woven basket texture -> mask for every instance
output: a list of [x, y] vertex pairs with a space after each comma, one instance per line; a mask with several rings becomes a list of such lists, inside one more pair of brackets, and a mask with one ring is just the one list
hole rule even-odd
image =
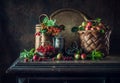
[[78, 31], [80, 39], [80, 46], [83, 50], [84, 49], [85, 52], [88, 53], [92, 52], [94, 50], [98, 50], [102, 52], [106, 55], [110, 54], [109, 53], [109, 42], [110, 44], [109, 39], [110, 35], [110, 31], [105, 31], [105, 33], [102, 33], [98, 31], [94, 31], [90, 30], [91, 31]]

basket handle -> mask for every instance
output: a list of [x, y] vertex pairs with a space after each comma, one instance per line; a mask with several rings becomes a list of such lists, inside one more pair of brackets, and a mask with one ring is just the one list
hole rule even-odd
[[46, 18], [50, 19], [47, 14], [41, 14], [39, 17], [39, 23], [42, 23], [42, 18], [48, 17]]
[[81, 11], [79, 12], [81, 16], [82, 16], [85, 21], [93, 20], [92, 19], [92, 17], [88, 16], [85, 12]]
[[86, 16], [86, 15], [80, 12], [80, 14], [86, 22], [87, 21], [90, 19]]

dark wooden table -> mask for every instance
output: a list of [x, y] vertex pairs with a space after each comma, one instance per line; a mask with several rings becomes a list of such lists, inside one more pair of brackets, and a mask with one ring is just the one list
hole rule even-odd
[[94, 83], [116, 83], [114, 82], [120, 83], [120, 56], [116, 56], [110, 55], [112, 56], [108, 56], [102, 60], [92, 61], [88, 60], [72, 61], [50, 61], [52, 60], [37, 62], [24, 62], [18, 58], [11, 66], [6, 72], [9, 74], [14, 74], [17, 80], [16, 82], [21, 83], [46, 83], [50, 82], [54, 83], [58, 82], [59, 83], [89, 83], [87, 82]]

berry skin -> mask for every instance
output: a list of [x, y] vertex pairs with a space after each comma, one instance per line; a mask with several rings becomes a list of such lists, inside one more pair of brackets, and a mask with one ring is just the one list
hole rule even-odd
[[35, 55], [33, 57], [34, 62], [35, 60], [36, 62], [39, 58], [39, 56]]
[[69, 60], [73, 60], [73, 58], [71, 57], [69, 57]]
[[42, 59], [43, 58], [39, 57], [38, 61], [42, 61]]
[[63, 60], [66, 61], [68, 60], [68, 57], [63, 57]]
[[81, 53], [81, 59], [84, 60], [85, 60], [87, 56], [84, 52], [82, 55]]
[[86, 27], [85, 30], [91, 30], [91, 28], [90, 27]]
[[29, 60], [30, 59], [26, 58], [25, 57], [24, 62], [28, 62]]
[[58, 53], [56, 58], [58, 59], [56, 60], [62, 60], [63, 59], [63, 55], [60, 53]]
[[80, 58], [80, 54], [75, 54], [74, 56], [75, 60], [79, 60]]
[[52, 61], [55, 61], [57, 59], [54, 57], [53, 56]]
[[85, 28], [89, 28], [88, 29], [92, 26], [92, 22], [88, 22]]
[[86, 26], [92, 26], [92, 22], [88, 22]]

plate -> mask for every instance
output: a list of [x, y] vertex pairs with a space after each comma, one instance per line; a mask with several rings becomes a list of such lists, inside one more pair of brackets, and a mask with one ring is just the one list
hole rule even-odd
[[87, 15], [86, 17], [85, 14], [82, 12], [77, 10], [71, 9], [67, 9], [69, 8], [65, 9], [60, 9], [52, 13], [50, 16], [51, 19], [56, 19], [56, 23], [59, 25], [63, 24], [64, 26], [65, 24], [66, 29], [65, 27], [65, 31], [62, 31], [61, 35], [64, 37], [65, 41], [65, 49], [71, 46], [71, 45], [75, 40], [78, 44], [79, 46], [79, 35], [80, 34], [71, 32], [71, 28], [75, 26], [79, 26], [83, 21], [87, 21], [88, 17], [87, 19]]

